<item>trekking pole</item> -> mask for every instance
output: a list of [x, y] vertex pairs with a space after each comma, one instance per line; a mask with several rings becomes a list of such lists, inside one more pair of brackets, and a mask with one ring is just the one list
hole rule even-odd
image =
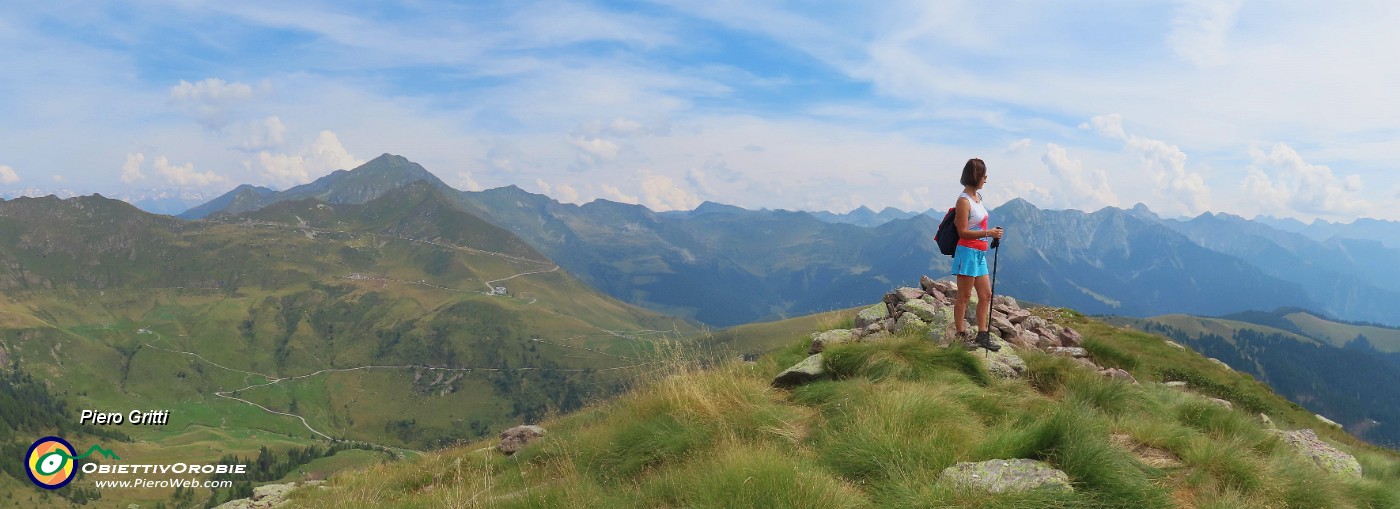
[[[991, 298], [994, 304], [995, 290], [995, 286], [997, 267], [999, 259], [999, 247], [1000, 239], [995, 237], [989, 247], [994, 250], [994, 257], [993, 268], [991, 278]], [[991, 310], [989, 306], [988, 319], [990, 323]]]

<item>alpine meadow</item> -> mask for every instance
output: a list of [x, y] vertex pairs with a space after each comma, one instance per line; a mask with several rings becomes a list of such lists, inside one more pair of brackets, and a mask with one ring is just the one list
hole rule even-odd
[[1400, 509], [1400, 100], [1400, 8], [1385, 2], [1182, 0], [1111, 2], [532, 0], [236, 1], [113, 0], [104, 2], [7, 2], [0, 25], [0, 337], [0, 508], [807, 509]]

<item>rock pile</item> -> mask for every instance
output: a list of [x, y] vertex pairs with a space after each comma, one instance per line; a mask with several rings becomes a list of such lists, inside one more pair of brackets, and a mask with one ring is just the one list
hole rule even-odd
[[[946, 346], [954, 342], [956, 329], [952, 310], [957, 294], [956, 285], [950, 281], [938, 281], [923, 275], [918, 288], [903, 287], [887, 293], [880, 303], [857, 312], [853, 328], [831, 330], [814, 333], [808, 352], [811, 356], [778, 376], [772, 384], [778, 387], [790, 387], [823, 378], [821, 354], [830, 345], [860, 341], [877, 341], [913, 331], [926, 333], [930, 339]], [[1009, 344], [1016, 350], [1037, 349], [1053, 355], [1065, 356], [1108, 377], [1136, 383], [1131, 375], [1120, 369], [1104, 369], [1093, 363], [1087, 350], [1082, 347], [1082, 337], [1075, 329], [1052, 322], [1021, 308], [1015, 299], [1005, 296], [995, 296], [989, 322], [994, 343], [1005, 346]], [[999, 352], [984, 352], [984, 364], [990, 374], [1009, 378], [1020, 377], [1025, 373], [1025, 362], [1012, 349], [1003, 349]], [[965, 330], [975, 331], [975, 304], [970, 302]], [[975, 344], [967, 343], [967, 348], [977, 348]]]

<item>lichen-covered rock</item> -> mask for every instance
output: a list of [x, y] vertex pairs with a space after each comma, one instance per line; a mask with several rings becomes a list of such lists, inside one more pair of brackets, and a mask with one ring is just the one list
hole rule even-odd
[[946, 469], [940, 474], [939, 481], [950, 484], [971, 487], [995, 494], [1045, 489], [1060, 491], [1072, 491], [1067, 474], [1054, 468], [1045, 462], [1028, 459], [1012, 459], [1008, 460], [993, 460], [976, 463], [969, 462], [956, 464]]
[[1186, 347], [1180, 344], [1170, 340], [1164, 340], [1170, 347], [1175, 348], [1181, 350], [1186, 350]]
[[884, 330], [884, 326], [883, 321], [868, 324], [862, 331], [860, 335], [863, 337], [871, 335]]
[[1138, 383], [1134, 377], [1127, 371], [1117, 368], [1107, 368], [1099, 371], [1100, 374], [1109, 378], [1117, 380], [1120, 380], [1134, 384]]
[[1058, 347], [1059, 345], [1058, 341], [1051, 336], [1050, 333], [1044, 331], [1044, 329], [1040, 329], [1032, 332], [1036, 337], [1036, 347], [1042, 350], [1049, 350], [1047, 349]]
[[812, 342], [808, 351], [809, 354], [816, 354], [824, 351], [826, 347], [836, 344], [854, 341], [859, 338], [849, 329], [836, 329], [812, 334]]
[[922, 275], [920, 278], [920, 288], [926, 293], [932, 294], [937, 293], [941, 293], [937, 287], [936, 281], [926, 275]]
[[827, 374], [824, 368], [821, 354], [814, 354], [784, 371], [773, 380], [772, 385], [779, 388], [789, 388], [826, 378]]
[[997, 338], [993, 337], [992, 342], [1003, 347], [994, 353], [980, 348], [974, 350], [974, 354], [983, 364], [984, 369], [991, 375], [1006, 379], [1023, 378], [1027, 370], [1027, 366], [1023, 359], [1012, 348], [1008, 348], [1006, 343]]
[[876, 304], [862, 310], [858, 313], [855, 322], [856, 328], [864, 328], [872, 324], [881, 322], [889, 317], [888, 308], [885, 304]]
[[1227, 363], [1216, 358], [1208, 358], [1209, 361], [1227, 370], [1234, 371]]
[[1087, 358], [1072, 358], [1073, 362], [1087, 369], [1097, 372], [1102, 370], [1102, 368]]
[[1166, 387], [1175, 389], [1184, 390], [1188, 387], [1188, 383], [1184, 381], [1169, 381], [1164, 383]]
[[913, 314], [926, 323], [934, 321], [938, 308], [922, 300], [911, 300], [900, 304], [899, 309], [909, 314]]
[[1026, 329], [1032, 330], [1045, 328], [1050, 324], [1043, 319], [1043, 318], [1033, 315], [1024, 320], [1024, 321], [1021, 325]]
[[1226, 408], [1233, 409], [1233, 403], [1227, 400], [1216, 398], [1208, 398], [1208, 401], [1224, 407]]
[[1046, 352], [1052, 355], [1058, 355], [1076, 358], [1084, 358], [1088, 357], [1088, 352], [1084, 348], [1076, 347], [1051, 347], [1046, 349]]
[[1319, 414], [1315, 414], [1316, 418], [1324, 423], [1334, 427], [1342, 427], [1340, 424], [1326, 417]]
[[1312, 429], [1301, 429], [1299, 430], [1277, 432], [1283, 439], [1301, 453], [1311, 459], [1320, 467], [1328, 472], [1349, 478], [1360, 479], [1363, 474], [1362, 468], [1358, 460], [1353, 456], [1337, 449], [1319, 438]]
[[888, 331], [893, 330], [896, 320], [893, 318], [886, 318], [882, 323], [882, 329]]
[[872, 342], [884, 340], [892, 338], [893, 336], [889, 331], [881, 330], [874, 333], [865, 336], [861, 338], [861, 341], [866, 342]]
[[501, 441], [497, 446], [497, 450], [502, 453], [508, 455], [512, 455], [524, 447], [529, 443], [545, 434], [545, 429], [539, 426], [531, 425], [521, 425], [503, 431], [500, 435]]
[[901, 334], [924, 329], [928, 327], [928, 323], [924, 321], [915, 313], [910, 312], [902, 315], [896, 320], [894, 331], [897, 334]]

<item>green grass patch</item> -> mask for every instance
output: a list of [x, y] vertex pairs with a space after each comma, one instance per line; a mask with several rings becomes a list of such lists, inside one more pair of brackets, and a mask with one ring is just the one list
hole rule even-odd
[[763, 509], [800, 508], [856, 508], [872, 506], [863, 493], [827, 473], [812, 462], [785, 450], [770, 446], [740, 443], [726, 445], [714, 454], [691, 465], [667, 471], [644, 487], [650, 507], [744, 508]]
[[1138, 368], [1140, 362], [1137, 356], [1112, 345], [1108, 341], [1095, 337], [1083, 339], [1082, 345], [1098, 365], [1111, 368], [1118, 368], [1128, 371], [1132, 371]]
[[890, 379], [910, 381], [931, 381], [940, 374], [950, 372], [957, 373], [979, 385], [987, 385], [991, 380], [978, 361], [970, 352], [957, 348], [943, 348], [925, 340], [909, 338], [877, 342], [859, 342], [834, 345], [822, 353], [825, 369], [839, 378], [863, 377], [876, 381]]

